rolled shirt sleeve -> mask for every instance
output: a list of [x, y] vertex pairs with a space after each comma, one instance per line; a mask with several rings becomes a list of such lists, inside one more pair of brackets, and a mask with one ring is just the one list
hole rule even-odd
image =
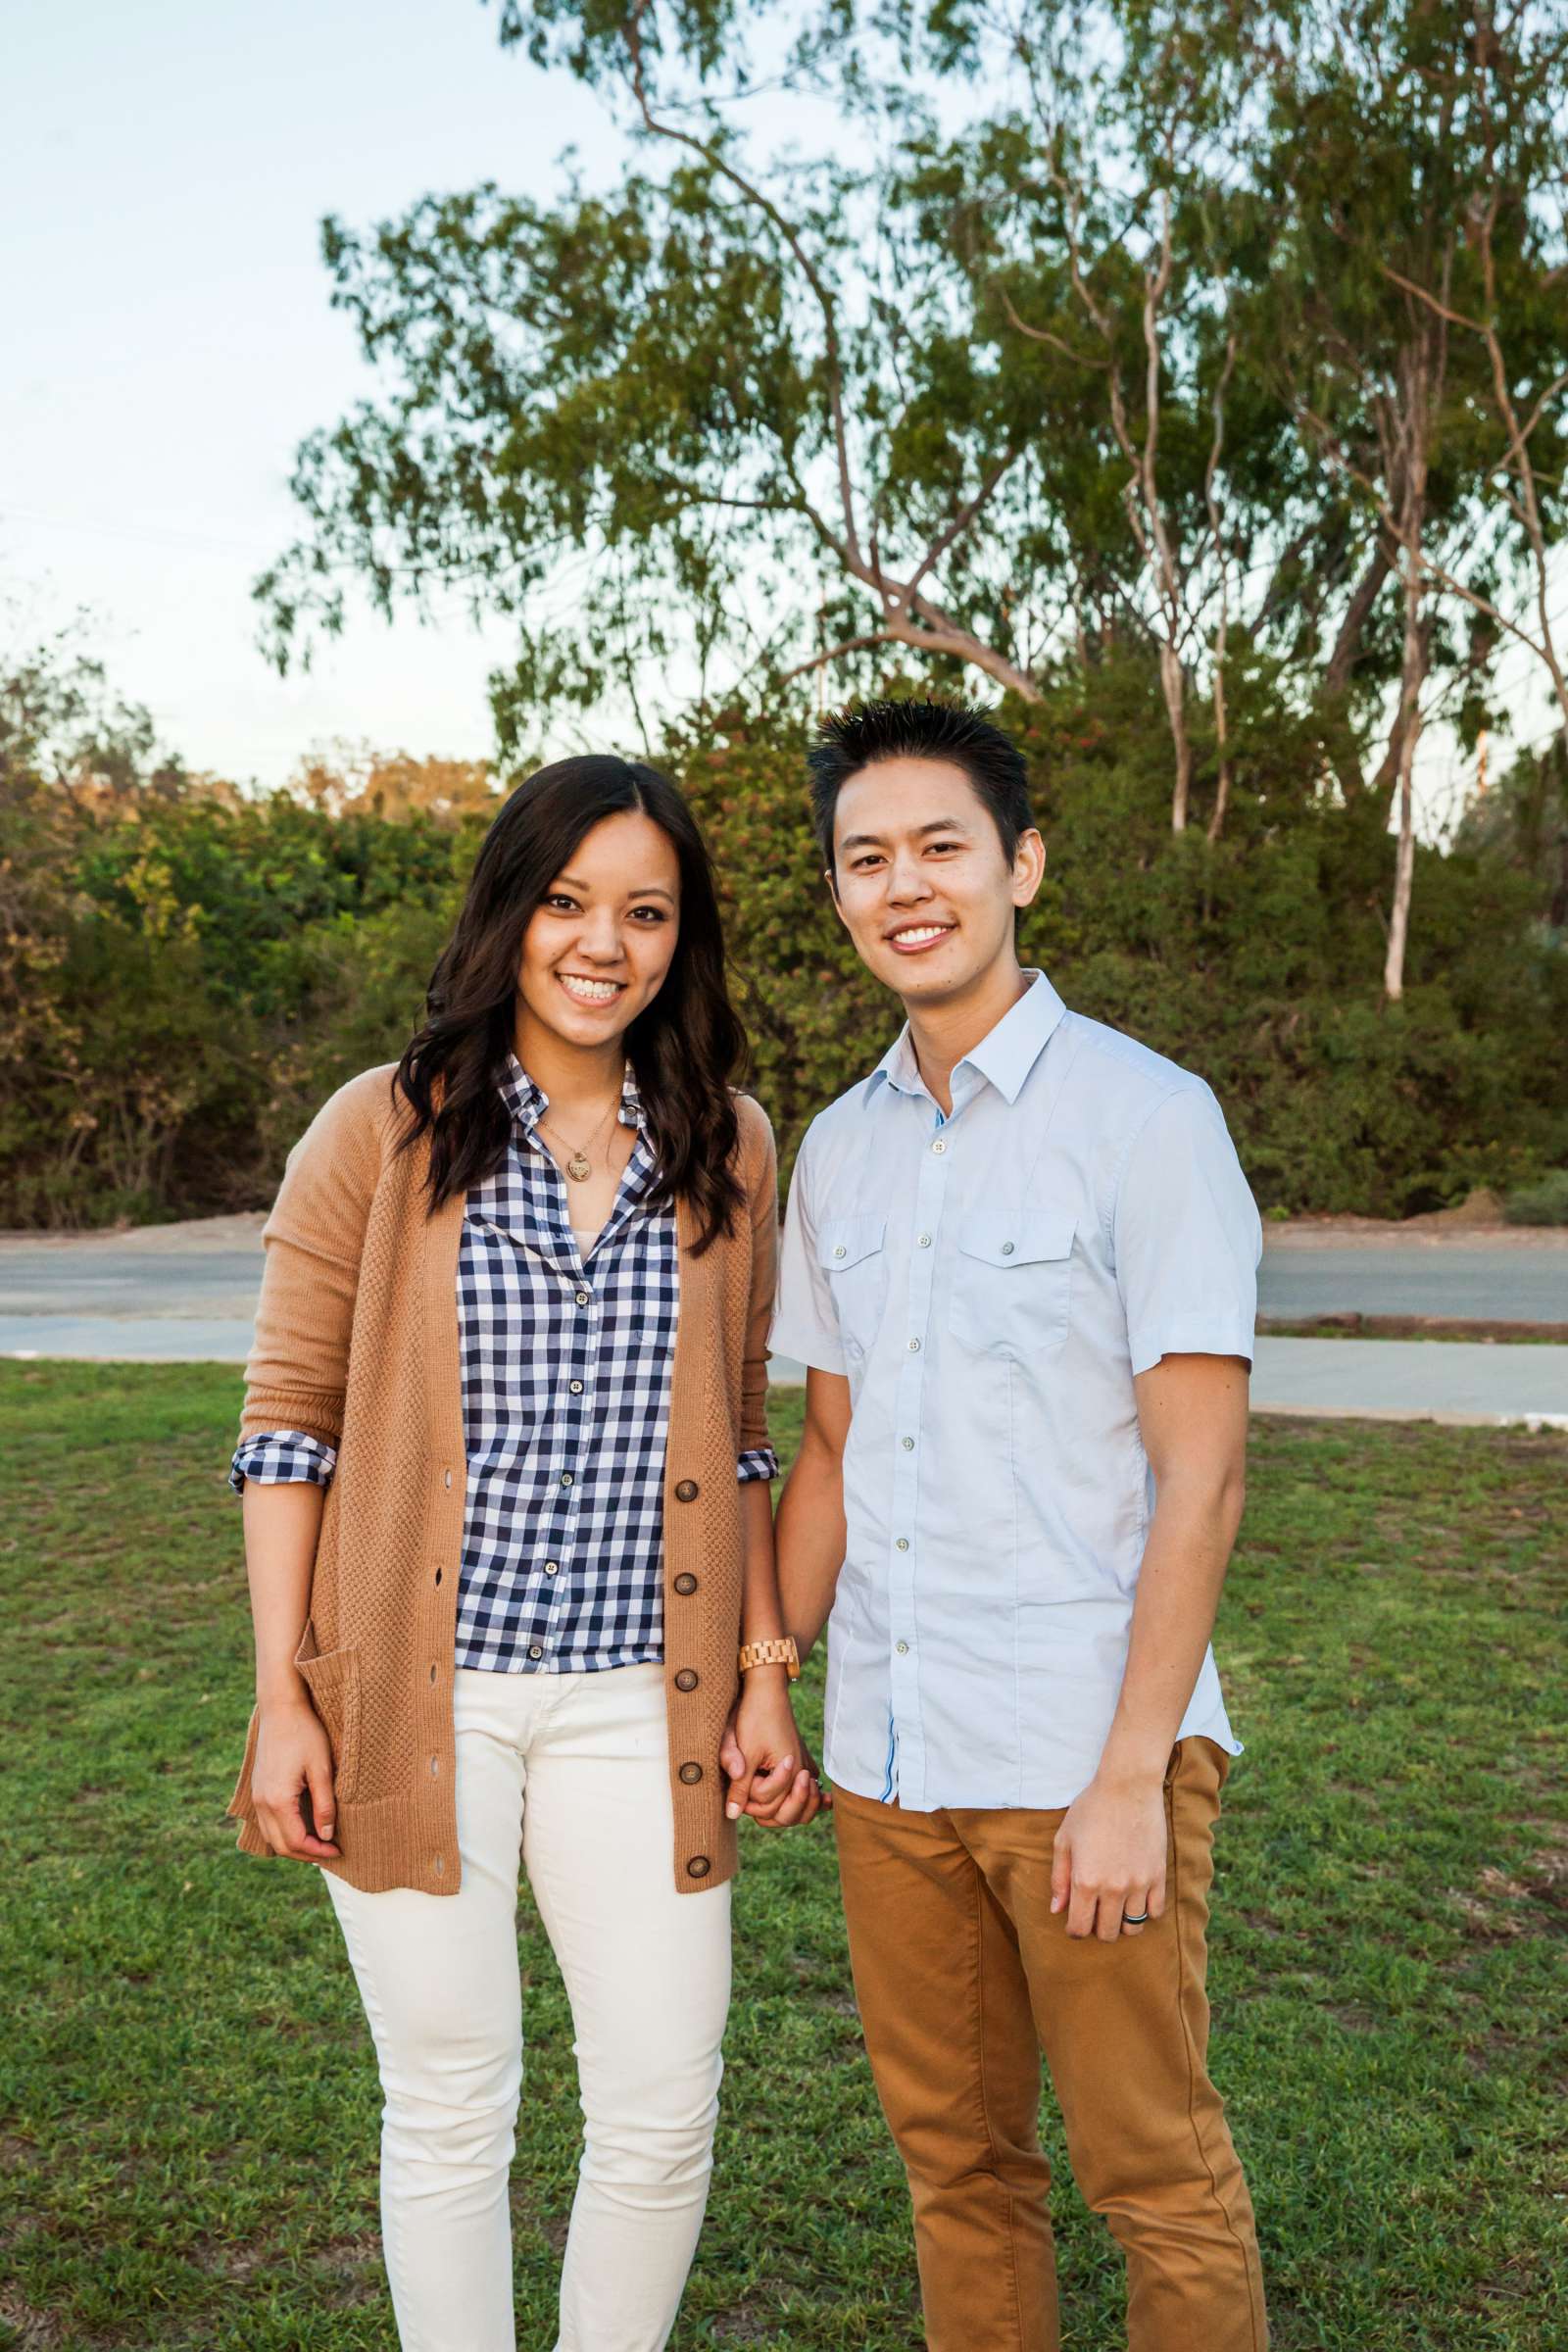
[[234, 1493], [241, 1494], [247, 1480], [263, 1485], [303, 1483], [324, 1486], [331, 1481], [337, 1458], [336, 1448], [306, 1433], [294, 1429], [257, 1433], [244, 1439], [232, 1456], [228, 1482]]
[[1262, 1244], [1261, 1223], [1218, 1104], [1208, 1087], [1196, 1080], [1163, 1096], [1137, 1130], [1123, 1158], [1112, 1213], [1112, 1240], [1116, 1280], [1125, 1312], [1133, 1375], [1145, 1372], [1169, 1353], [1204, 1353], [1253, 1359], [1257, 1275]]
[[816, 1228], [810, 1194], [813, 1157], [811, 1133], [808, 1132], [795, 1164], [784, 1219], [780, 1253], [778, 1298], [768, 1344], [772, 1353], [793, 1358], [823, 1371], [843, 1375], [848, 1369], [829, 1280], [819, 1261]]
[[738, 1455], [738, 1483], [747, 1483], [775, 1480], [780, 1473], [776, 1454], [771, 1447], [746, 1449]]

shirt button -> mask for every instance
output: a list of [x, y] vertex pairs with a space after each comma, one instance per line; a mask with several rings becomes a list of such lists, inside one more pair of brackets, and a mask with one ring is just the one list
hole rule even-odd
[[833, 1254], [836, 1259], [842, 1259], [847, 1255], [846, 1246], [840, 1245], [834, 1248]]
[[917, 1238], [919, 1248], [929, 1248], [932, 1244], [932, 1236], [927, 1233], [922, 1233]]
[[901, 1538], [896, 1540], [896, 1548], [903, 1552], [906, 1552], [909, 1547], [909, 1540]]
[[536, 1660], [542, 1658], [544, 1653], [541, 1644], [531, 1644], [528, 1653], [529, 1657]]
[[570, 1393], [576, 1395], [582, 1393], [584, 1384], [581, 1380], [574, 1379], [569, 1384]]
[[905, 1450], [912, 1450], [914, 1446], [915, 1442], [912, 1437], [905, 1437], [902, 1441], [902, 1446]]
[[933, 1152], [940, 1155], [946, 1152], [947, 1146], [945, 1139], [939, 1138], [933, 1142], [932, 1149]]
[[564, 1489], [571, 1487], [574, 1482], [572, 1473], [563, 1473], [560, 1482]]
[[579, 1290], [575, 1295], [576, 1303], [581, 1307], [590, 1303], [591, 1294], [584, 1290]]
[[901, 1655], [906, 1655], [908, 1651], [908, 1643], [904, 1641], [899, 1641], [896, 1644], [897, 1653]]
[[919, 1352], [921, 1346], [920, 1340], [916, 1337], [909, 1340], [907, 1346], [908, 1351], [913, 1352]]
[[1004, 1243], [1002, 1250], [1002, 1254], [1008, 1255], [1014, 1253], [1015, 1245], [1010, 1241]]
[[559, 1571], [559, 1562], [553, 1560], [545, 1562], [544, 1573], [548, 1576], [555, 1576]]

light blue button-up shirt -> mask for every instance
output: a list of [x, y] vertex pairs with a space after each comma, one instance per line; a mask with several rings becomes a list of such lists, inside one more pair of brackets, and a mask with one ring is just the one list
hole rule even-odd
[[[1214, 1096], [1201, 1080], [1116, 1031], [1068, 1011], [1045, 976], [1030, 972], [1027, 992], [953, 1072], [947, 1118], [922, 1082], [906, 1028], [872, 1074], [817, 1116], [801, 1147], [788, 1202], [772, 1350], [849, 1379], [854, 1411], [844, 1460], [847, 1548], [828, 1630], [825, 1769], [847, 1790], [908, 1807], [1062, 1807], [1094, 1777], [1119, 1694], [1154, 1489], [1138, 1422], [1133, 1378], [1171, 1351], [1252, 1357], [1260, 1222]], [[1206, 1653], [1180, 1729], [1236, 1751], [1211, 1652]]]

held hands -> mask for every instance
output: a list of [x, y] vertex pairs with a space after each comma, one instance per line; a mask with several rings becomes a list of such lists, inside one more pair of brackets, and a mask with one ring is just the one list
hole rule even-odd
[[[252, 1775], [252, 1797], [260, 1829], [276, 1854], [305, 1861], [339, 1858], [340, 1848], [332, 1841], [335, 1816], [331, 1753], [326, 1733], [303, 1692], [298, 1700], [285, 1700], [267, 1706], [262, 1713]], [[307, 1789], [318, 1835], [306, 1826], [302, 1795]]]
[[1143, 1933], [1142, 1912], [1152, 1922], [1163, 1914], [1166, 1897], [1166, 1824], [1161, 1781], [1102, 1782], [1092, 1781], [1066, 1811], [1054, 1842], [1051, 1912], [1067, 1911], [1066, 1932], [1072, 1937], [1096, 1936], [1106, 1941]]
[[727, 1817], [735, 1821], [744, 1812], [767, 1828], [809, 1823], [824, 1806], [831, 1806], [831, 1791], [821, 1788], [813, 1762], [798, 1731], [782, 1670], [753, 1669], [744, 1680], [741, 1693], [724, 1732], [719, 1761], [730, 1783], [726, 1806]]

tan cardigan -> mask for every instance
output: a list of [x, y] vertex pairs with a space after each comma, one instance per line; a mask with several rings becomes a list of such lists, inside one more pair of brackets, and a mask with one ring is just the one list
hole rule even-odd
[[[333, 1748], [338, 1859], [318, 1865], [361, 1888], [456, 1893], [461, 1874], [455, 1811], [454, 1657], [466, 1483], [456, 1275], [465, 1201], [461, 1194], [427, 1216], [427, 1142], [400, 1155], [388, 1064], [353, 1079], [326, 1103], [293, 1151], [265, 1231], [266, 1262], [241, 1430], [301, 1429], [339, 1448], [326, 1497], [298, 1664]], [[692, 1254], [693, 1221], [685, 1200], [676, 1204], [680, 1285], [664, 1483], [664, 1656], [676, 1888], [688, 1893], [724, 1883], [737, 1867], [736, 1826], [725, 1821], [718, 1744], [737, 1687], [743, 1577], [738, 1454], [767, 1446], [765, 1343], [775, 1278], [777, 1208], [774, 1148], [768, 1120], [756, 1102], [740, 1097], [739, 1169], [748, 1206], [701, 1257]], [[231, 1805], [243, 1852], [269, 1855], [250, 1796], [258, 1719], [254, 1711]]]

